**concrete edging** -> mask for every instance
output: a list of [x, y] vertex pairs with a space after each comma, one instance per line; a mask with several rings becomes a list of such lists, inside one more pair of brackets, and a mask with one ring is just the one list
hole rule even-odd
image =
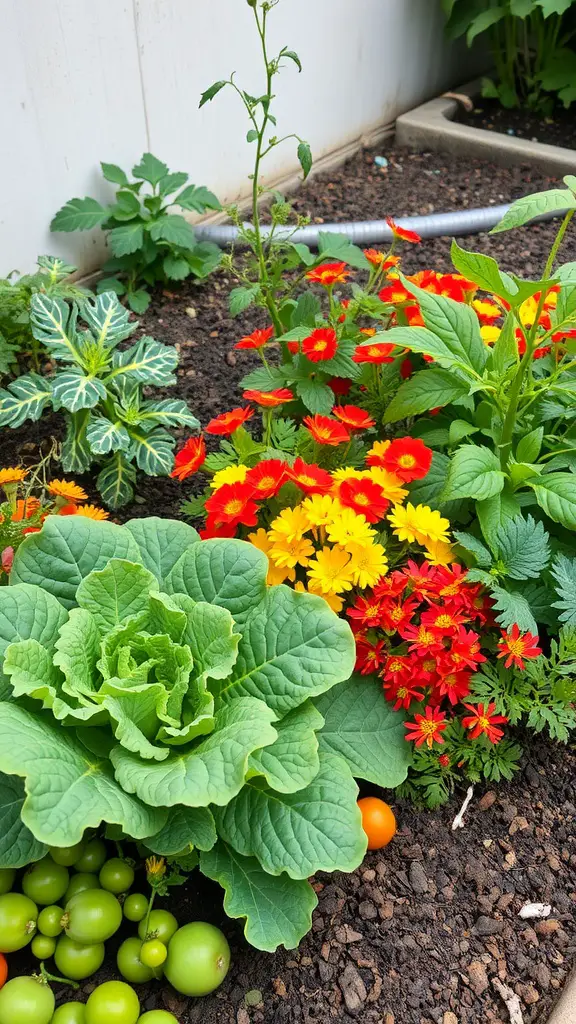
[[547, 174], [558, 176], [574, 172], [576, 168], [576, 152], [570, 149], [532, 141], [458, 123], [453, 120], [459, 108], [459, 102], [453, 98], [455, 92], [473, 98], [479, 97], [481, 83], [477, 79], [453, 91], [450, 96], [440, 96], [398, 117], [396, 124], [396, 144], [413, 149], [430, 149], [468, 157], [472, 156], [505, 166], [527, 164]]
[[548, 1020], [548, 1024], [576, 1024], [576, 971], [573, 971], [567, 981], [561, 996], [558, 1002], [555, 1006]]

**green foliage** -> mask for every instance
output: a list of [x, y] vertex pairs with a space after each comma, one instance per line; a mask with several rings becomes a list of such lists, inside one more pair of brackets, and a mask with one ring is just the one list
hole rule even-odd
[[191, 275], [200, 279], [207, 277], [220, 262], [220, 249], [211, 243], [197, 243], [193, 228], [183, 216], [170, 211], [176, 206], [183, 210], [203, 213], [207, 210], [221, 210], [217, 197], [203, 186], [188, 185], [188, 175], [183, 172], [170, 172], [167, 166], [150, 153], [145, 153], [132, 170], [133, 180], [117, 165], [101, 162], [102, 174], [107, 181], [117, 186], [115, 202], [105, 206], [90, 197], [70, 200], [57, 212], [51, 223], [51, 230], [67, 232], [87, 230], [100, 227], [107, 232], [112, 255], [102, 269], [111, 275], [99, 282], [99, 291], [113, 290], [120, 296], [125, 296], [130, 309], [139, 314], [145, 312], [150, 300], [148, 289], [156, 284], [182, 280]]
[[[173, 438], [165, 428], [184, 424], [193, 429], [200, 425], [182, 400], [154, 400], [143, 396], [143, 386], [165, 386], [175, 383], [173, 372], [178, 358], [175, 350], [149, 337], [141, 338], [131, 347], [120, 350], [118, 346], [138, 328], [114, 292], [106, 292], [93, 299], [86, 299], [80, 307], [42, 293], [34, 294], [31, 301], [30, 324], [35, 339], [46, 349], [56, 368], [50, 378], [32, 374], [21, 377], [0, 392], [0, 426], [17, 427], [26, 420], [38, 420], [46, 407], [64, 411], [67, 422], [67, 434], [62, 450], [62, 464], [66, 472], [83, 473], [95, 462], [99, 465], [98, 487], [106, 503], [114, 508], [127, 503], [133, 496], [137, 468], [149, 475], [168, 475], [173, 467]], [[78, 321], [83, 321], [88, 329], [82, 330]]]
[[[17, 552], [9, 587], [0, 589], [0, 660], [5, 700], [0, 703], [0, 823], [0, 865], [19, 865], [49, 845], [73, 845], [86, 830], [103, 822], [183, 866], [199, 851], [200, 869], [224, 886], [228, 912], [244, 920], [247, 939], [259, 948], [272, 951], [281, 943], [293, 949], [309, 927], [316, 896], [307, 878], [319, 870], [352, 870], [360, 864], [366, 848], [353, 777], [367, 778], [384, 787], [404, 780], [409, 759], [401, 719], [383, 700], [378, 685], [361, 687], [352, 674], [355, 646], [351, 629], [318, 597], [266, 585], [267, 558], [253, 546], [239, 540], [200, 540], [193, 529], [180, 522], [152, 518], [132, 520], [123, 526], [72, 517], [48, 517], [41, 532], [28, 537]], [[338, 717], [346, 710], [345, 728]]]

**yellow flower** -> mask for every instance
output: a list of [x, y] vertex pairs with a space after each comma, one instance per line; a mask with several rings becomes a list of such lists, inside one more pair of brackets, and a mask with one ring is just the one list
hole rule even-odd
[[494, 325], [482, 325], [480, 328], [480, 333], [483, 340], [486, 345], [491, 345], [497, 341], [501, 332], [501, 328]]
[[495, 303], [486, 299], [475, 299], [472, 303], [473, 308], [479, 316], [497, 317], [502, 315], [502, 309]]
[[145, 863], [147, 875], [154, 877], [163, 877], [166, 872], [166, 863], [164, 858], [159, 858], [155, 856], [148, 857]]
[[309, 561], [310, 556], [314, 553], [314, 547], [310, 538], [301, 537], [288, 540], [283, 538], [274, 541], [268, 555], [276, 567], [293, 569], [297, 565], [307, 566]]
[[28, 470], [21, 467], [9, 467], [4, 469], [0, 469], [0, 486], [15, 484], [23, 481], [28, 474]]
[[340, 484], [343, 480], [352, 479], [361, 479], [369, 475], [367, 470], [358, 470], [351, 467], [340, 467], [332, 472], [332, 477], [335, 483]]
[[333, 521], [335, 516], [343, 509], [338, 500], [329, 495], [320, 495], [316, 494], [305, 498], [301, 504], [302, 508], [305, 512], [310, 525], [314, 527], [324, 526]]
[[409, 492], [403, 485], [403, 483], [396, 474], [381, 467], [372, 467], [368, 474], [375, 483], [382, 487], [385, 498], [393, 503], [398, 504], [402, 502]]
[[428, 555], [428, 560], [431, 564], [438, 565], [449, 565], [455, 561], [454, 551], [452, 545], [443, 541], [432, 541], [428, 540], [425, 544]]
[[371, 449], [367, 453], [366, 457], [371, 456], [375, 456], [379, 457], [383, 456], [386, 451], [389, 447], [392, 441], [389, 440], [376, 440]]
[[324, 594], [314, 585], [314, 581], [310, 581], [308, 589], [309, 593], [322, 597], [333, 611], [339, 614], [344, 604], [344, 600], [340, 595], [333, 593]]
[[284, 508], [271, 524], [269, 537], [274, 542], [292, 541], [299, 538], [310, 529], [310, 525], [307, 516], [300, 505], [293, 508]]
[[268, 557], [269, 562], [269, 566], [266, 583], [270, 586], [277, 585], [282, 583], [287, 579], [294, 582], [295, 576], [295, 570], [284, 567], [280, 568], [271, 563], [269, 555], [272, 545], [267, 533], [263, 528], [259, 528], [258, 530], [248, 535], [248, 540]]
[[351, 563], [354, 575], [353, 579], [354, 585], [363, 589], [374, 586], [377, 582], [388, 570], [388, 562], [384, 547], [379, 544], [372, 544], [367, 546], [351, 543], [346, 547], [351, 557]]
[[309, 561], [308, 574], [311, 586], [323, 594], [338, 593], [351, 589], [353, 584], [353, 574], [351, 566], [350, 557], [345, 549], [337, 545], [332, 548], [326, 546], [316, 554], [316, 560]]
[[230, 484], [238, 482], [244, 482], [248, 471], [248, 467], [244, 465], [231, 465], [215, 473], [210, 483], [210, 488], [217, 489], [224, 484]]
[[63, 498], [70, 502], [77, 502], [87, 500], [88, 496], [84, 490], [73, 481], [59, 480], [53, 480], [48, 485], [48, 491], [55, 496]]
[[75, 515], [81, 516], [95, 520], [105, 520], [109, 518], [109, 512], [101, 508], [91, 504], [87, 504], [77, 508]]
[[439, 541], [448, 542], [448, 537], [447, 533], [450, 527], [449, 521], [441, 516], [439, 512], [423, 505], [414, 506], [409, 502], [405, 507], [396, 505], [388, 518], [393, 528], [393, 532], [399, 540], [411, 543], [415, 541], [425, 546], [429, 541], [435, 542]]
[[334, 543], [346, 546], [349, 542], [368, 545], [377, 533], [369, 525], [364, 515], [355, 513], [352, 509], [343, 508], [331, 524], [327, 524], [326, 531], [329, 539]]

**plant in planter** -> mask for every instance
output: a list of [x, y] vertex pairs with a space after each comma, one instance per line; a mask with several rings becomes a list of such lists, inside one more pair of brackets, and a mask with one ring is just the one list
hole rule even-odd
[[160, 856], [181, 855], [191, 868], [197, 852], [201, 871], [225, 886], [227, 913], [246, 919], [246, 938], [260, 949], [294, 948], [308, 928], [317, 897], [307, 879], [318, 870], [352, 870], [361, 862], [366, 846], [353, 776], [393, 787], [405, 778], [410, 756], [403, 739], [402, 718], [382, 701], [379, 684], [359, 686], [350, 676], [354, 662], [354, 642], [349, 626], [318, 597], [266, 584], [267, 558], [253, 546], [237, 540], [203, 540], [185, 523], [153, 518], [134, 520], [123, 526], [72, 517], [48, 517], [41, 531], [25, 539], [15, 556], [9, 587], [0, 589], [0, 660], [3, 701], [0, 705], [0, 799], [5, 826], [0, 841], [0, 866], [15, 867], [42, 856], [46, 846], [70, 846], [80, 841], [85, 830], [106, 822]]
[[[38, 294], [33, 296], [31, 304], [31, 325], [34, 336], [49, 352], [57, 368], [51, 377], [30, 374], [19, 378], [0, 393], [0, 426], [18, 427], [27, 420], [38, 420], [47, 406], [66, 412], [66, 436], [62, 449], [62, 464], [66, 472], [83, 473], [96, 461], [101, 467], [96, 483], [105, 503], [114, 509], [127, 503], [133, 495], [137, 468], [150, 475], [166, 475], [172, 470], [174, 438], [164, 428], [185, 424], [193, 428], [199, 425], [183, 401], [167, 399], [156, 401], [143, 397], [143, 388], [147, 385], [165, 386], [175, 383], [174, 370], [179, 357], [174, 349], [144, 335], [130, 348], [121, 350], [117, 347], [137, 329], [138, 324], [129, 320], [129, 314], [112, 291], [82, 303], [81, 309], [62, 300]], [[87, 329], [80, 329], [79, 320], [84, 322]]]
[[183, 172], [170, 172], [166, 165], [150, 153], [145, 153], [132, 171], [135, 180], [131, 181], [123, 170], [115, 164], [101, 163], [103, 178], [117, 186], [115, 203], [105, 206], [90, 197], [70, 199], [56, 214], [51, 223], [51, 231], [71, 232], [102, 227], [107, 233], [113, 257], [104, 264], [104, 271], [112, 274], [99, 282], [98, 292], [113, 290], [120, 296], [126, 296], [127, 303], [135, 313], [144, 313], [150, 302], [149, 289], [156, 284], [183, 280], [191, 275], [200, 279], [207, 277], [220, 263], [220, 249], [211, 243], [197, 243], [193, 228], [181, 214], [171, 212], [173, 207], [198, 213], [222, 209], [218, 200], [205, 186], [187, 185], [189, 176]]

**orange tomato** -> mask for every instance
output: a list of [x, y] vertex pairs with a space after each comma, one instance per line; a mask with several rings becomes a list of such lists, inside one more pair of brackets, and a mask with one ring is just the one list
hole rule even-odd
[[357, 800], [362, 816], [362, 826], [368, 838], [368, 850], [375, 850], [383, 848], [391, 841], [397, 830], [397, 823], [393, 812], [390, 806], [379, 798], [369, 796]]
[[6, 959], [3, 954], [0, 953], [0, 988], [2, 988], [6, 982], [8, 977], [8, 965]]

